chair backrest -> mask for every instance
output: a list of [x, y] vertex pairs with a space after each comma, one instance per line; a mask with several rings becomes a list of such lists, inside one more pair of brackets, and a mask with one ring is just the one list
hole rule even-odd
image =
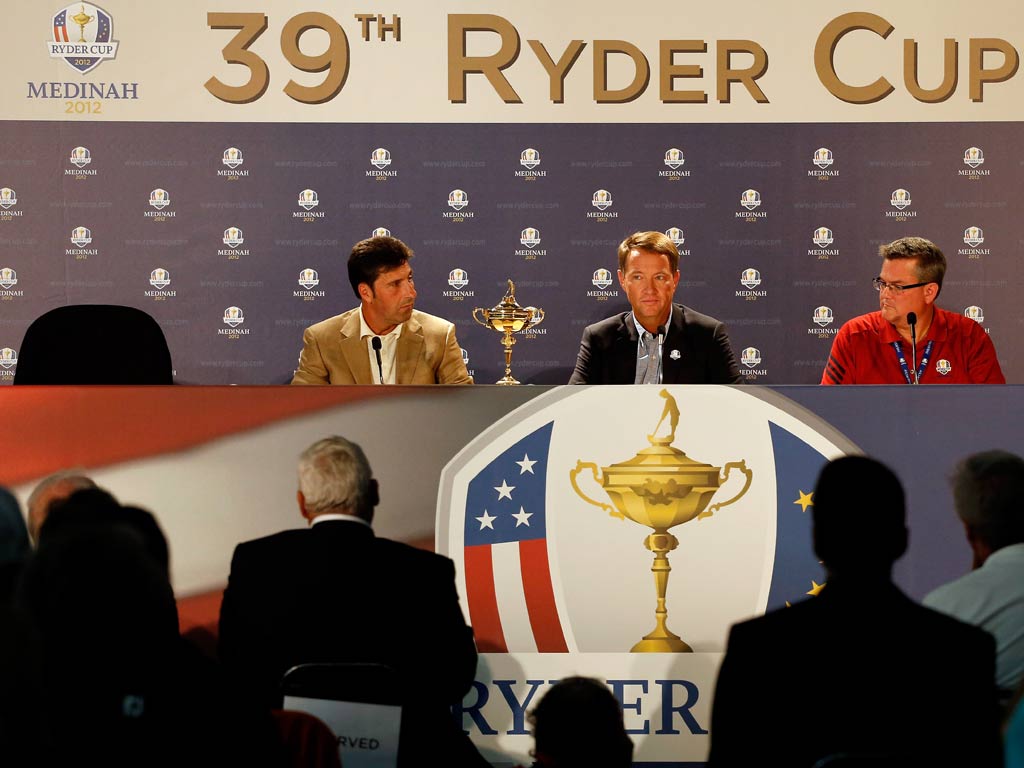
[[328, 725], [338, 739], [340, 759], [346, 768], [389, 768], [397, 764], [402, 705], [402, 688], [396, 671], [386, 665], [361, 663], [314, 663], [295, 666], [285, 674], [282, 684], [285, 709], [302, 711], [313, 715]]
[[26, 332], [20, 348], [14, 384], [122, 384], [133, 385], [173, 383], [171, 358], [164, 334], [155, 320], [144, 311], [130, 307], [114, 305], [70, 305], [50, 310], [32, 322]]

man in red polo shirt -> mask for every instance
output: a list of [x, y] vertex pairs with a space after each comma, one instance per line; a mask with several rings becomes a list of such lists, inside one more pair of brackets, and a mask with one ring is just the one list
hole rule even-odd
[[[1005, 383], [992, 341], [980, 324], [957, 313], [944, 310], [935, 305], [946, 270], [946, 257], [934, 243], [919, 237], [906, 237], [879, 248], [883, 261], [880, 275], [872, 281], [879, 294], [880, 310], [854, 318], [843, 325], [836, 336], [821, 381], [825, 385], [843, 384], [966, 383]], [[915, 372], [912, 351], [912, 330], [907, 316], [916, 316], [917, 368]]]

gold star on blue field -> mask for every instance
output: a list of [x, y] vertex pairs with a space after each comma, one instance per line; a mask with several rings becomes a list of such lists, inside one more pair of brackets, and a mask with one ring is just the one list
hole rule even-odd
[[807, 506], [813, 506], [813, 499], [812, 501], [813, 492], [809, 493], [805, 493], [801, 490], [798, 490], [799, 498], [792, 503], [799, 504], [802, 512], [806, 512]]

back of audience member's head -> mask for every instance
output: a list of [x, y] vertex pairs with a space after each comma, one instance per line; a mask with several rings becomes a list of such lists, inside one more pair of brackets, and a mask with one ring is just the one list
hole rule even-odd
[[17, 500], [11, 493], [4, 488], [0, 488], [0, 566], [21, 561], [27, 555], [30, 548], [25, 520], [22, 516]]
[[67, 531], [104, 525], [123, 528], [139, 539], [147, 553], [165, 573], [169, 573], [169, 552], [166, 539], [154, 516], [147, 511], [136, 507], [121, 506], [110, 493], [100, 488], [94, 487], [76, 491], [66, 498], [52, 503], [45, 523], [41, 529], [39, 542], [40, 548], [57, 536], [65, 535]]
[[908, 540], [905, 518], [905, 500], [902, 485], [893, 472], [880, 462], [865, 456], [845, 456], [828, 463], [820, 473], [813, 495], [814, 550], [832, 576], [838, 573], [859, 576], [889, 576], [894, 562], [905, 552]]
[[78, 490], [95, 487], [95, 483], [90, 479], [76, 470], [66, 470], [51, 475], [40, 481], [30, 494], [27, 501], [28, 533], [33, 544], [38, 544], [41, 527], [47, 516], [51, 505], [54, 501], [63, 499]]
[[607, 686], [598, 679], [583, 677], [568, 677], [558, 682], [550, 689], [531, 712], [529, 718], [532, 725], [535, 744], [534, 755], [538, 765], [562, 768], [604, 766], [611, 768], [631, 766], [633, 745], [625, 731], [621, 706]]
[[376, 483], [365, 455], [359, 445], [339, 436], [331, 436], [318, 441], [304, 450], [300, 457], [298, 469], [300, 499], [307, 518], [329, 513], [343, 513], [360, 517], [372, 522], [373, 511], [378, 501]]
[[974, 454], [963, 459], [955, 468], [952, 478], [952, 487], [956, 511], [967, 527], [970, 535], [981, 540], [993, 551], [1024, 541], [1024, 459], [1007, 451], [993, 450]]

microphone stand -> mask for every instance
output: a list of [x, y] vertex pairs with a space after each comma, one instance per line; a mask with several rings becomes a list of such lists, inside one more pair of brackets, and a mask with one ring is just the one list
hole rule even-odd
[[910, 312], [907, 316], [907, 320], [911, 330], [913, 385], [919, 385], [919, 375], [917, 363], [916, 331], [917, 319], [916, 313]]
[[379, 382], [382, 386], [384, 384], [383, 379], [382, 360], [381, 353], [382, 343], [380, 337], [374, 336], [371, 340], [371, 345], [375, 352], [377, 365], [378, 365], [379, 377]]

